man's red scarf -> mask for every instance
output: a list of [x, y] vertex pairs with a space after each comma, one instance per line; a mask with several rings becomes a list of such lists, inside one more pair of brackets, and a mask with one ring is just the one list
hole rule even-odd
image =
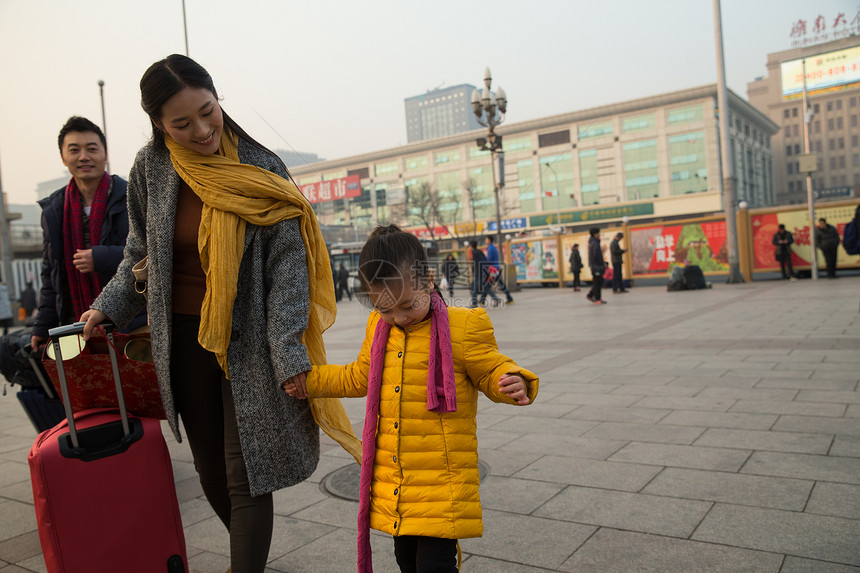
[[[101, 291], [101, 285], [97, 272], [83, 273], [79, 272], [73, 262], [73, 256], [79, 250], [90, 248], [85, 244], [84, 231], [82, 220], [83, 208], [82, 197], [74, 178], [71, 179], [65, 190], [63, 226], [64, 263], [75, 317], [79, 317], [87, 310]], [[90, 246], [100, 244], [102, 226], [105, 218], [111, 181], [111, 177], [105, 172], [91, 204], [89, 223]]]

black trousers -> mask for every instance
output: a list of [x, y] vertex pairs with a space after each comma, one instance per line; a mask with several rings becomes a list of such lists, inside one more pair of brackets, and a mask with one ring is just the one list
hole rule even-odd
[[825, 259], [827, 276], [832, 278], [836, 276], [836, 271], [838, 250], [838, 246], [834, 248], [822, 249]]
[[176, 406], [184, 426], [202, 488], [212, 508], [229, 532], [232, 573], [262, 573], [266, 567], [273, 527], [273, 499], [271, 493], [252, 498], [240, 443], [231, 387], [213, 354], [201, 347], [197, 339], [200, 320], [198, 316], [173, 314], [173, 345], [171, 349], [171, 376]]
[[574, 278], [573, 283], [573, 288], [578, 288], [581, 286], [580, 277], [581, 271], [577, 270], [578, 271], [573, 271]]
[[601, 292], [604, 278], [602, 274], [596, 274], [595, 275], [593, 271], [592, 285], [590, 290], [588, 294], [592, 299], [596, 301], [601, 300]]
[[400, 536], [394, 538], [395, 556], [401, 573], [457, 573], [458, 569], [457, 548], [457, 540], [418, 536]]
[[783, 278], [787, 279], [794, 276], [794, 272], [790, 254], [785, 255], [781, 255], [779, 260], [781, 271]]
[[612, 283], [613, 291], [619, 291], [623, 290], [623, 279], [622, 275], [623, 263], [613, 263], [613, 281]]

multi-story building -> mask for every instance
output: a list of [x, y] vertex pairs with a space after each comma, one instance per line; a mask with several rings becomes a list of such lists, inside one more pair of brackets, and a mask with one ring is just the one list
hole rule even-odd
[[[505, 184], [499, 196], [503, 230], [529, 231], [545, 229], [559, 223], [569, 227], [593, 224], [594, 220], [665, 219], [722, 212], [717, 87], [709, 85], [600, 107], [500, 126], [497, 131], [503, 138]], [[360, 182], [361, 192], [349, 200], [339, 199], [314, 203], [322, 224], [364, 229], [378, 223], [392, 222], [417, 230], [427, 227], [437, 236], [464, 236], [495, 228], [495, 203], [491, 157], [476, 146], [476, 139], [487, 135], [484, 129], [292, 169], [300, 186], [349, 178]], [[773, 161], [770, 139], [779, 126], [730, 90], [730, 136], [735, 158], [738, 198], [755, 207], [774, 204]]]
[[481, 127], [472, 113], [471, 97], [475, 87], [467, 84], [463, 84], [447, 88], [431, 90], [424, 94], [404, 99], [407, 128], [407, 141], [411, 143], [444, 137], [473, 130]]
[[802, 107], [803, 69], [805, 60], [809, 108], [811, 112], [809, 128], [810, 152], [817, 154], [817, 171], [812, 174], [812, 188], [819, 199], [837, 199], [857, 196], [860, 189], [860, 98], [860, 36], [856, 35], [834, 41], [768, 54], [767, 75], [748, 84], [748, 96], [751, 104], [762, 111], [781, 128], [773, 138], [774, 181], [778, 204], [807, 202], [807, 173], [800, 171], [799, 156], [805, 153], [804, 112]]

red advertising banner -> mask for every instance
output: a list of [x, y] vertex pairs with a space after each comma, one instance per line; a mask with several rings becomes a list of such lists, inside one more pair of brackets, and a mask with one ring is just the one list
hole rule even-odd
[[[751, 216], [753, 251], [753, 270], [777, 269], [779, 265], [775, 258], [775, 248], [773, 238], [778, 229], [779, 224], [785, 224], [786, 230], [793, 234], [794, 242], [791, 247], [792, 266], [807, 266], [811, 265], [810, 242], [810, 228], [808, 211], [804, 210], [789, 211]], [[856, 205], [816, 208], [815, 213], [816, 219], [823, 217], [830, 224], [837, 228], [840, 238], [844, 235], [844, 227], [854, 216]], [[837, 252], [837, 267], [857, 265], [860, 261], [858, 255], [848, 255], [841, 246]], [[818, 262], [820, 267], [824, 266], [823, 256], [819, 250]]]
[[360, 175], [357, 174], [346, 177], [332, 180], [313, 183], [300, 186], [300, 190], [310, 203], [320, 203], [339, 199], [359, 197], [361, 193]]
[[724, 220], [706, 222], [637, 228], [631, 230], [631, 248], [633, 259], [633, 274], [666, 274], [673, 266], [690, 264], [699, 266], [704, 272], [728, 272], [728, 262], [726, 240], [726, 225]]

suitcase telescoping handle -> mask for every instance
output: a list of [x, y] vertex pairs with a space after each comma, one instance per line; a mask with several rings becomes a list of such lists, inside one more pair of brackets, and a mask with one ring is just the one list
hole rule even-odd
[[[63, 337], [82, 334], [86, 323], [82, 322], [77, 322], [72, 324], [49, 329], [49, 336], [54, 349], [64, 407], [69, 427], [71, 443], [74, 448], [80, 448], [79, 441], [70, 399], [68, 384], [64, 370], [60, 341]], [[128, 436], [131, 432], [122, 387], [116, 350], [114, 344], [113, 327], [112, 323], [101, 323], [100, 327], [104, 329], [107, 337], [110, 357], [124, 436]]]

